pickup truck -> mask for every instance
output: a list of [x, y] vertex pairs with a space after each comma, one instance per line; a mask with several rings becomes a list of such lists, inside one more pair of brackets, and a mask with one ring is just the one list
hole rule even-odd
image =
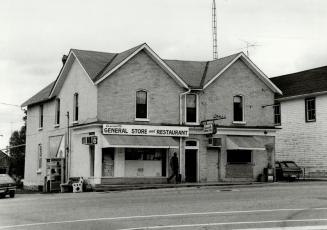
[[293, 161], [276, 161], [275, 163], [276, 173], [276, 177], [277, 181], [282, 180], [295, 181], [293, 180], [299, 179], [302, 174], [302, 169]]

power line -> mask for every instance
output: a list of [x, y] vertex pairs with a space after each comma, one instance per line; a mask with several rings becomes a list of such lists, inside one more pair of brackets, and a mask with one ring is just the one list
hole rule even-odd
[[17, 107], [21, 108], [21, 106], [20, 105], [12, 104], [8, 103], [0, 102], [0, 104], [4, 105]]

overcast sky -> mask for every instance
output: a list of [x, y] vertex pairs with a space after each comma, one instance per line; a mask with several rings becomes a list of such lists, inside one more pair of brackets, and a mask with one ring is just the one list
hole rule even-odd
[[[167, 59], [196, 60], [210, 60], [212, 56], [212, 35], [211, 14], [212, 0], [94, 0], [90, 1], [68, 0], [47, 1], [43, 0], [1, 0], [0, 8], [0, 136], [0, 149], [7, 146], [11, 131], [18, 129], [23, 123], [21, 119], [23, 115], [19, 107], [5, 105], [1, 103], [20, 105], [56, 78], [61, 66], [61, 57], [72, 48], [112, 52], [121, 52], [145, 41], [161, 57]], [[242, 51], [246, 52], [245, 41], [258, 45], [249, 49], [249, 56], [260, 69], [270, 77], [327, 65], [327, 0], [216, 0], [218, 24], [218, 53], [219, 57]]]

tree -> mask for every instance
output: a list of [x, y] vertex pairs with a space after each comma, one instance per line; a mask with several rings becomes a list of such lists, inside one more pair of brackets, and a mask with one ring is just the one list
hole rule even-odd
[[9, 141], [10, 147], [10, 152], [11, 160], [9, 173], [10, 175], [14, 175], [17, 177], [23, 178], [24, 176], [25, 156], [25, 152], [26, 132], [26, 111], [24, 111], [25, 115], [24, 114], [23, 120], [25, 123], [21, 128], [20, 130], [17, 130], [13, 132], [11, 136]]

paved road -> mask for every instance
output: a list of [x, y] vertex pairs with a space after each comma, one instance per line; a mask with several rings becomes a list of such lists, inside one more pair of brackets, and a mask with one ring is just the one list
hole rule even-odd
[[275, 184], [256, 187], [235, 187], [231, 188], [213, 187], [168, 189], [128, 191], [122, 192], [66, 194], [19, 194], [13, 199], [8, 198], [0, 199], [0, 229], [25, 229], [29, 230], [48, 229], [77, 229], [81, 230], [88, 229], [130, 230], [139, 229], [202, 229], [256, 229], [260, 228], [269, 230], [282, 229], [290, 230], [295, 229], [327, 229], [327, 182], [300, 182], [296, 183]]

